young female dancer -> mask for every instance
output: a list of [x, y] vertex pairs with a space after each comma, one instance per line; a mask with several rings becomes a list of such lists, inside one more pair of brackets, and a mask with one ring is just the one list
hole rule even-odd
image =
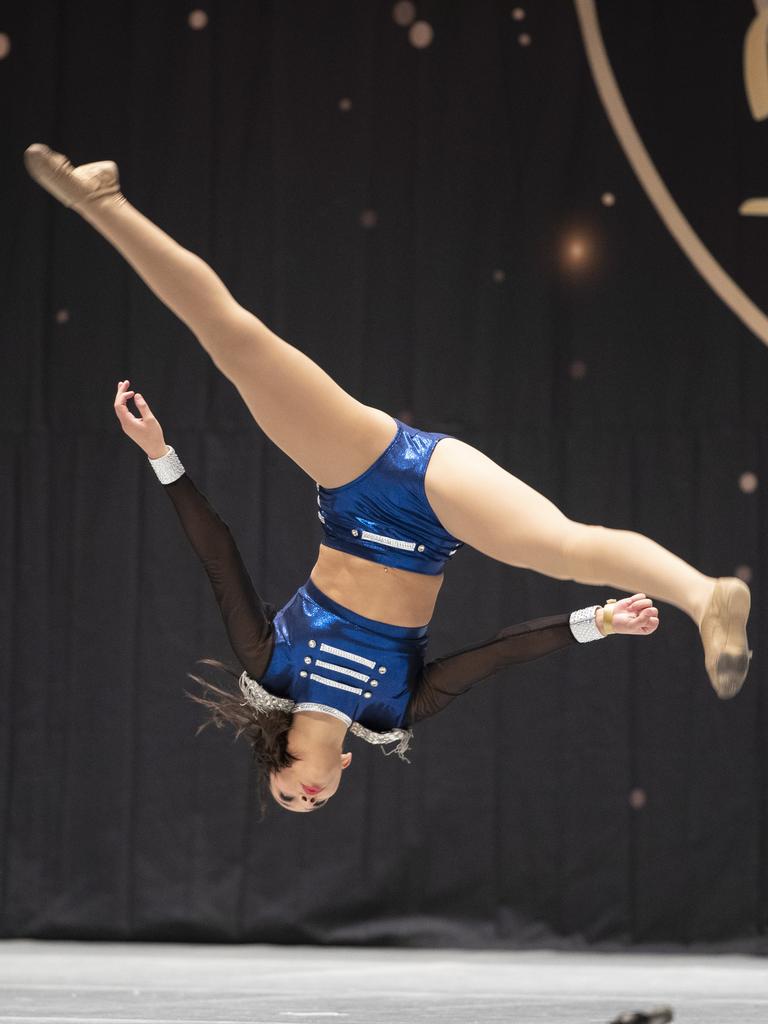
[[[651, 632], [659, 622], [656, 610], [644, 595], [503, 631], [494, 640], [424, 666], [424, 647], [445, 564], [464, 542], [498, 560], [557, 578], [647, 592], [684, 610], [699, 627], [710, 681], [722, 699], [736, 695], [750, 663], [746, 630], [750, 601], [749, 588], [737, 578], [710, 579], [648, 538], [636, 533], [573, 522], [542, 496], [470, 446], [453, 437], [420, 431], [352, 398], [310, 360], [237, 303], [213, 271], [133, 208], [121, 194], [116, 164], [108, 161], [73, 167], [67, 158], [39, 144], [28, 148], [24, 159], [31, 175], [65, 205], [74, 208], [120, 251], [158, 297], [188, 325], [220, 371], [233, 383], [263, 431], [317, 483], [319, 514], [326, 537], [309, 579], [277, 614], [256, 595], [227, 529], [189, 479], [143, 399], [135, 395], [140, 418], [130, 413], [128, 381], [119, 383], [114, 407], [124, 429], [147, 453], [212, 581], [234, 649], [246, 670], [239, 679], [246, 704], [218, 689], [221, 700], [207, 702], [218, 725], [225, 718], [252, 735], [261, 729], [255, 756], [269, 772], [270, 789], [276, 800], [289, 809], [312, 810], [333, 795], [351, 755], [340, 753], [347, 729], [372, 741], [399, 740], [401, 752], [409, 735], [402, 729], [434, 712], [499, 667], [612, 631]], [[285, 720], [264, 739], [263, 719], [281, 714]]]

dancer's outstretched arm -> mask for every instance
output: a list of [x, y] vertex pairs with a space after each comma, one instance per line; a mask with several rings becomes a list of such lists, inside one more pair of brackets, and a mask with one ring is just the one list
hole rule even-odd
[[[162, 466], [168, 475], [161, 475], [165, 490], [173, 504], [192, 547], [204, 567], [219, 607], [231, 646], [239, 662], [253, 679], [258, 680], [266, 669], [271, 656], [274, 639], [272, 622], [276, 609], [261, 598], [254, 587], [228, 526], [219, 516], [180, 465], [177, 459], [171, 457], [172, 467]], [[129, 381], [121, 381], [118, 385], [114, 408], [123, 430], [147, 455], [157, 468], [161, 458], [165, 464], [171, 450], [166, 443], [161, 427], [143, 397], [128, 389]], [[131, 412], [127, 402], [133, 396], [140, 414], [137, 418]]]
[[120, 190], [116, 164], [106, 161], [74, 168], [67, 158], [41, 145], [33, 145], [25, 152], [25, 163], [32, 177], [66, 205], [72, 207], [120, 252], [160, 300], [187, 325], [218, 368], [236, 388], [265, 434], [315, 481], [328, 488], [343, 485], [358, 476], [382, 453], [396, 433], [396, 424], [390, 416], [353, 398], [309, 357], [279, 337], [247, 309], [241, 307], [212, 269], [201, 258], [182, 247], [129, 203]]
[[[412, 724], [432, 716], [442, 710], [457, 697], [469, 691], [475, 684], [508, 666], [532, 661], [554, 652], [603, 635], [603, 608], [585, 610], [592, 615], [592, 628], [585, 631], [583, 625], [584, 615], [574, 613], [536, 619], [505, 628], [490, 640], [470, 646], [425, 664], [409, 708], [409, 719]], [[613, 603], [612, 632], [630, 635], [649, 635], [658, 628], [659, 612], [644, 594], [636, 594]]]

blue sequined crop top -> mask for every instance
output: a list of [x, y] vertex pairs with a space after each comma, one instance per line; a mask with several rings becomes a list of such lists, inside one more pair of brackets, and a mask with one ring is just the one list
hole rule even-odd
[[450, 435], [423, 431], [395, 420], [399, 429], [387, 448], [371, 466], [353, 481], [335, 488], [327, 488], [317, 485], [318, 516], [323, 526], [326, 546], [389, 566], [431, 575], [442, 574], [446, 561], [463, 545], [442, 527], [428, 501], [424, 480], [429, 460], [438, 441]]

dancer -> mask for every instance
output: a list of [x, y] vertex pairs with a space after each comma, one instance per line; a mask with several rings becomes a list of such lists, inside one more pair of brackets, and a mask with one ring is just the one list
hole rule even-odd
[[[308, 581], [275, 616], [242, 577], [240, 602], [222, 608], [228, 623], [244, 615], [252, 632], [245, 650], [257, 655], [241, 678], [241, 688], [253, 709], [292, 712], [288, 741], [275, 741], [285, 767], [270, 773], [270, 789], [283, 806], [310, 807], [334, 793], [348, 755], [340, 755], [342, 738], [353, 725], [381, 733], [413, 723], [428, 623], [442, 582], [444, 565], [464, 542], [497, 560], [558, 578], [643, 592], [683, 609], [699, 627], [710, 681], [721, 699], [737, 694], [750, 663], [746, 631], [750, 601], [749, 588], [737, 578], [709, 578], [648, 538], [634, 532], [574, 522], [541, 495], [460, 439], [413, 429], [346, 394], [323, 370], [237, 303], [213, 271], [134, 209], [121, 193], [116, 164], [108, 161], [73, 167], [66, 157], [38, 144], [27, 149], [24, 160], [32, 176], [66, 206], [74, 208], [122, 254], [157, 296], [187, 324], [220, 371], [233, 383], [264, 433], [317, 482], [319, 514], [326, 536]], [[449, 697], [503, 664], [508, 637], [499, 638], [447, 660], [462, 684], [447, 688]], [[150, 462], [169, 490], [194, 488], [174, 451], [154, 432]], [[120, 382], [114, 406], [124, 426], [147, 438], [157, 422], [138, 396], [139, 422], [127, 408], [128, 382]], [[182, 522], [194, 545], [215, 514], [200, 495]], [[611, 626], [610, 608], [586, 611], [598, 636]], [[236, 717], [225, 696], [212, 710], [215, 721]], [[648, 626], [657, 616], [649, 603], [636, 612]], [[219, 553], [207, 567], [216, 591]], [[632, 617], [632, 599], [620, 609]]]
[[[322, 578], [322, 557], [309, 579], [279, 614], [257, 594], [228, 529], [186, 473], [144, 397], [129, 389], [128, 380], [119, 382], [113, 407], [125, 433], [144, 450], [176, 509], [184, 529], [211, 582], [235, 654], [245, 669], [238, 681], [247, 702], [193, 675], [200, 684], [218, 694], [218, 701], [188, 695], [209, 709], [216, 724], [230, 723], [249, 737], [256, 762], [276, 801], [288, 809], [311, 810], [323, 805], [334, 792], [352, 756], [341, 749], [347, 731], [376, 744], [396, 743], [394, 750], [404, 756], [411, 736], [410, 726], [437, 713], [475, 684], [505, 666], [531, 660], [573, 644], [589, 642], [612, 632], [646, 636], [658, 628], [658, 611], [643, 594], [557, 616], [534, 620], [504, 629], [492, 639], [423, 665], [428, 627], [403, 627], [369, 619], [333, 601], [314, 581]], [[370, 497], [369, 472], [359, 496]], [[127, 404], [133, 397], [140, 416], [133, 415]], [[428, 436], [409, 430], [412, 439]]]

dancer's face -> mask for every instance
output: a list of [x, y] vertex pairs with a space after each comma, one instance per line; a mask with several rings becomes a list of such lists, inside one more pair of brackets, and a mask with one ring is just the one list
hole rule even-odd
[[326, 748], [304, 751], [300, 754], [291, 748], [289, 742], [289, 751], [298, 759], [289, 766], [270, 774], [270, 791], [276, 802], [286, 809], [297, 812], [309, 812], [320, 808], [335, 794], [339, 786], [342, 773], [350, 764], [352, 757], [351, 753], [341, 753], [330, 751]]

